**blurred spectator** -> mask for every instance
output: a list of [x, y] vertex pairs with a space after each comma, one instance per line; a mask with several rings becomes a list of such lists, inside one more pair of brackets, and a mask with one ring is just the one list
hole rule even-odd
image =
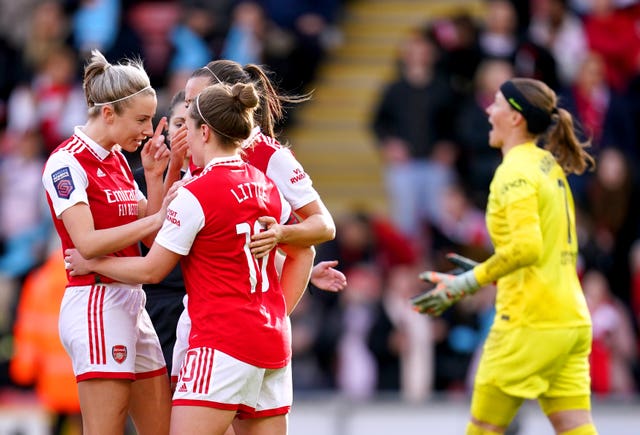
[[31, 90], [35, 116], [35, 126], [41, 132], [44, 144], [44, 156], [48, 156], [59, 144], [73, 133], [74, 127], [83, 123], [86, 118], [86, 105], [81, 85], [77, 80], [76, 70], [77, 60], [74, 52], [66, 47], [54, 47], [45, 57], [33, 80]]
[[465, 298], [441, 316], [434, 320], [435, 368], [435, 390], [440, 391], [461, 393], [467, 391], [467, 380], [470, 372], [473, 368], [473, 363], [477, 349], [479, 349], [493, 320], [493, 308], [485, 302], [493, 302], [493, 292], [487, 288], [470, 298]]
[[195, 70], [206, 64], [215, 57], [214, 53], [208, 39], [213, 29], [213, 24], [216, 20], [212, 13], [201, 5], [197, 4], [189, 4], [182, 7], [180, 13], [181, 17], [179, 21], [170, 32], [170, 38], [173, 52], [169, 67], [172, 74], [180, 73], [184, 72], [187, 78]]
[[31, 31], [31, 26], [33, 11], [42, 3], [47, 0], [24, 0], [20, 1], [10, 0], [0, 0], [0, 39], [6, 41], [8, 46], [17, 49], [24, 47]]
[[173, 1], [145, 1], [134, 3], [126, 12], [127, 23], [135, 32], [141, 43], [141, 56], [144, 60], [145, 68], [149, 75], [153, 86], [162, 87], [166, 82], [172, 54], [171, 34], [172, 30], [177, 24], [180, 17], [180, 5]]
[[389, 273], [377, 319], [372, 328], [368, 340], [369, 346], [376, 357], [378, 365], [378, 382], [377, 387], [379, 391], [399, 391], [405, 401], [418, 403], [430, 397], [434, 385], [434, 351], [430, 317], [421, 315], [413, 310], [409, 299], [419, 293], [420, 282], [416, 279], [418, 271], [414, 266], [394, 266]]
[[604, 128], [605, 117], [614, 96], [611, 89], [606, 81], [605, 66], [602, 57], [593, 51], [585, 56], [575, 80], [571, 85], [570, 92], [563, 100], [565, 107], [573, 113], [580, 122], [580, 126], [584, 132], [585, 136], [592, 139], [592, 146], [598, 148], [602, 145], [601, 141]]
[[76, 49], [84, 57], [88, 56], [92, 49], [97, 49], [104, 53], [108, 53], [116, 43], [120, 29], [122, 9], [121, 0], [93, 0], [89, 1], [80, 1], [78, 8], [73, 16], [73, 42]]
[[38, 5], [33, 12], [31, 18], [29, 36], [25, 44], [23, 52], [23, 60], [26, 66], [29, 71], [39, 70], [46, 61], [51, 51], [60, 49], [66, 46], [70, 33], [68, 19], [62, 6], [60, 1], [48, 0]]
[[[602, 57], [598, 53], [589, 51], [585, 56], [576, 75], [575, 81], [562, 93], [562, 105], [573, 114], [578, 122], [584, 138], [590, 138], [592, 142], [592, 153], [596, 156], [603, 147], [616, 147], [629, 151], [633, 146], [634, 132], [628, 105], [626, 101], [620, 93], [610, 87], [606, 79], [605, 67]], [[584, 193], [582, 188], [577, 187], [575, 178], [572, 185], [575, 195], [579, 197]], [[584, 177], [583, 181], [589, 179]]]
[[60, 304], [66, 287], [67, 281], [62, 252], [58, 245], [43, 265], [29, 274], [23, 286], [18, 306], [17, 317], [14, 327], [14, 353], [10, 363], [10, 375], [15, 383], [25, 386], [34, 385], [37, 396], [42, 405], [55, 417], [50, 434], [81, 434], [81, 421], [79, 401], [75, 378], [70, 360], [58, 337], [58, 321]]
[[301, 299], [291, 315], [292, 365], [294, 390], [298, 392], [307, 392], [317, 390], [327, 390], [335, 388], [335, 346], [340, 327], [339, 322], [327, 317], [319, 301], [315, 298], [316, 294], [307, 292]]
[[333, 240], [322, 244], [317, 247], [317, 261], [335, 259], [339, 261], [338, 268], [346, 274], [351, 268], [365, 263], [374, 265], [386, 276], [394, 266], [403, 265], [414, 265], [418, 263], [419, 258], [415, 242], [405, 236], [387, 219], [365, 213], [354, 213], [344, 215], [336, 220], [336, 232], [340, 235]]
[[233, 9], [236, 4], [243, 0], [179, 0], [180, 7], [184, 10], [202, 11], [207, 19], [207, 30], [206, 39], [212, 52], [217, 54], [221, 53], [225, 38], [227, 37], [231, 20], [231, 14]]
[[341, 303], [340, 307], [342, 328], [338, 339], [336, 376], [338, 388], [347, 398], [357, 400], [371, 399], [377, 388], [379, 372], [376, 357], [369, 347], [368, 339], [380, 313], [379, 309], [381, 301], [383, 285], [382, 277], [378, 269], [369, 264], [362, 264], [352, 268], [346, 273], [348, 285], [341, 294]]
[[450, 83], [453, 90], [462, 95], [467, 95], [472, 92], [474, 76], [483, 58], [483, 54], [479, 47], [478, 36], [478, 27], [473, 17], [464, 11], [449, 18], [439, 20], [434, 23], [434, 32], [442, 51], [442, 55], [438, 63], [438, 67], [446, 76], [450, 77]]
[[529, 36], [533, 42], [548, 49], [556, 60], [559, 79], [561, 85], [566, 86], [573, 82], [587, 51], [587, 41], [581, 20], [567, 7], [568, 0], [539, 0], [531, 3], [534, 8], [533, 15], [529, 28]]
[[20, 53], [8, 45], [4, 39], [0, 38], [0, 129], [4, 128], [7, 122], [7, 102], [11, 93], [20, 80], [23, 74], [21, 64]]
[[483, 17], [479, 37], [479, 43], [482, 51], [486, 57], [494, 58], [511, 59], [517, 48], [519, 42], [518, 27], [518, 23], [515, 9], [512, 3], [507, 0], [490, 0], [486, 2], [486, 11]]
[[489, 59], [482, 62], [477, 69], [471, 94], [462, 101], [455, 122], [455, 139], [460, 148], [460, 157], [458, 161], [458, 169], [460, 173], [460, 181], [469, 193], [471, 201], [478, 207], [485, 209], [489, 191], [489, 186], [495, 170], [502, 160], [502, 156], [499, 151], [489, 146], [488, 140], [490, 127], [485, 109], [492, 103], [500, 85], [512, 77], [514, 73], [512, 64], [506, 61]]
[[630, 305], [630, 283], [629, 254], [633, 241], [638, 238], [639, 211], [637, 205], [639, 200], [637, 187], [629, 170], [628, 162], [623, 153], [615, 148], [606, 148], [601, 152], [596, 169], [595, 176], [591, 178], [587, 190], [587, 206], [586, 211], [592, 221], [592, 225], [590, 233], [593, 245], [591, 249], [585, 247], [584, 252], [587, 269], [595, 266], [604, 272], [611, 285], [612, 292], [626, 304]]
[[640, 150], [640, 66], [630, 81], [627, 91], [623, 94], [628, 111], [629, 121], [633, 127], [633, 130], [628, 138], [629, 140], [625, 153], [632, 161], [636, 181], [640, 181]]
[[485, 57], [490, 58], [507, 60], [513, 64], [516, 76], [531, 78], [541, 80], [553, 89], [558, 89], [559, 86], [555, 60], [549, 50], [527, 38], [527, 34], [520, 34], [515, 7], [511, 1], [505, 0], [487, 0], [487, 10], [482, 23], [479, 38], [480, 47]]
[[233, 10], [230, 28], [225, 40], [221, 58], [235, 61], [242, 65], [251, 64], [262, 64], [264, 57], [264, 41], [267, 31], [268, 23], [264, 11], [258, 2], [252, 1], [240, 1]]
[[453, 128], [454, 98], [447, 79], [437, 74], [435, 66], [439, 55], [438, 46], [429, 29], [413, 29], [407, 36], [400, 47], [400, 77], [387, 85], [374, 112], [372, 127], [379, 145], [384, 165], [386, 187], [394, 224], [407, 236], [419, 241], [423, 238], [422, 227], [425, 222], [438, 222], [441, 218], [440, 212], [442, 197], [445, 187], [454, 180], [455, 172], [453, 167], [458, 149], [451, 141]]
[[274, 28], [270, 30], [265, 47], [265, 61], [281, 80], [280, 87], [288, 92], [299, 93], [302, 88], [313, 80], [318, 66], [323, 59], [327, 49], [335, 43], [337, 32], [335, 24], [340, 7], [340, 0], [258, 0], [267, 15], [273, 22]]
[[[473, 204], [462, 186], [458, 184], [451, 184], [444, 193], [442, 212], [444, 217], [435, 227], [440, 236], [445, 239], [452, 249], [447, 250], [444, 254], [451, 251], [462, 252], [475, 258], [488, 256], [492, 250], [492, 245], [486, 225], [484, 212]], [[432, 249], [437, 250], [443, 247], [435, 242]]]
[[42, 155], [42, 139], [38, 131], [31, 130], [21, 133], [16, 132], [6, 136], [4, 145], [5, 149], [4, 155], [0, 160], [0, 239], [4, 242], [5, 248], [0, 259], [0, 275], [14, 279], [20, 279], [42, 261], [45, 247], [51, 228], [51, 222], [47, 215], [45, 195], [41, 185], [41, 179], [44, 162]]
[[[636, 321], [636, 331], [640, 331], [640, 239], [636, 239], [632, 245], [629, 254], [630, 269], [632, 278], [631, 285], [631, 301], [630, 305], [632, 316]], [[640, 351], [640, 341], [638, 341], [638, 348]]]
[[633, 378], [633, 367], [636, 362], [637, 354], [636, 343], [633, 330], [634, 326], [625, 306], [611, 294], [606, 277], [600, 272], [596, 270], [588, 270], [581, 281], [592, 319], [593, 336], [592, 349], [590, 360], [591, 367], [592, 389], [594, 393], [605, 394], [623, 394], [628, 395], [636, 391]]
[[584, 26], [590, 49], [600, 54], [604, 60], [607, 80], [611, 87], [620, 92], [625, 90], [631, 78], [637, 71], [640, 60], [640, 35], [638, 34], [636, 20], [629, 9], [617, 8], [613, 0], [593, 0], [590, 12], [584, 18]]

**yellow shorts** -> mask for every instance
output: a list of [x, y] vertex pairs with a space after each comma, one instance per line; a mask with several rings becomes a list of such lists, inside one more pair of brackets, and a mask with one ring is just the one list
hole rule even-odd
[[493, 386], [510, 396], [527, 399], [590, 396], [589, 358], [592, 335], [590, 325], [572, 328], [556, 329], [535, 329], [524, 327], [507, 330], [491, 330], [485, 344], [475, 380], [476, 387], [484, 385]]

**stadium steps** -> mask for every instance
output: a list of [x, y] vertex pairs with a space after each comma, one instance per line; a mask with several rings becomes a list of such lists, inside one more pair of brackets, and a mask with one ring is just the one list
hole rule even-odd
[[341, 25], [342, 43], [328, 53], [318, 72], [316, 81], [311, 85], [313, 99], [296, 109], [294, 124], [284, 133], [284, 138], [291, 144], [296, 156], [314, 180], [314, 184], [328, 207], [335, 216], [355, 208], [387, 215], [387, 202], [382, 177], [383, 169], [369, 124], [382, 88], [396, 73], [397, 49], [408, 30], [432, 19], [450, 15], [465, 9], [475, 16], [481, 12], [482, 1], [458, 0], [439, 1], [435, 0], [353, 0], [346, 3]]

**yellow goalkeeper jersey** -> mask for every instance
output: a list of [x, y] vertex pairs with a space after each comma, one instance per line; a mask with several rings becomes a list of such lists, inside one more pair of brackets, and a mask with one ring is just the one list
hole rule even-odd
[[557, 328], [590, 325], [590, 316], [577, 274], [576, 263], [578, 250], [573, 197], [563, 171], [549, 152], [538, 147], [532, 142], [513, 147], [504, 157], [503, 161], [496, 171], [491, 184], [486, 216], [487, 225], [495, 250], [492, 256], [474, 269], [475, 276], [482, 286], [497, 280], [496, 315], [493, 328], [508, 329], [521, 326], [540, 328]]

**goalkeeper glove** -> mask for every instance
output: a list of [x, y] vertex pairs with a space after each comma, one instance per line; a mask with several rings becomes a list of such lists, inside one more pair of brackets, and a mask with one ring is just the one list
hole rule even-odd
[[425, 313], [437, 316], [441, 315], [445, 310], [466, 295], [475, 293], [480, 287], [472, 270], [469, 270], [459, 275], [454, 275], [428, 271], [422, 273], [418, 276], [422, 280], [436, 284], [435, 288], [411, 299], [412, 304], [415, 310], [421, 313]]

